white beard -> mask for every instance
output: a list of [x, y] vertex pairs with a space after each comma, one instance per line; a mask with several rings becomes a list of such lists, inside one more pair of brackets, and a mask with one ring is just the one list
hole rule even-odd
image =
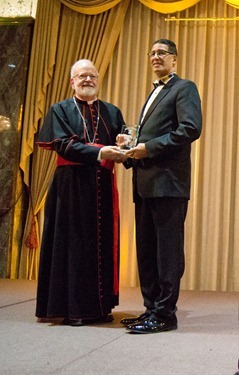
[[84, 97], [88, 98], [93, 99], [96, 97], [97, 91], [95, 87], [85, 86], [86, 87], [82, 87], [76, 91], [79, 96], [84, 98]]

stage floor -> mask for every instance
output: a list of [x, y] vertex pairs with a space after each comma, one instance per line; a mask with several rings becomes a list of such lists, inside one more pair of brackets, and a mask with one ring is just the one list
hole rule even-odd
[[120, 304], [113, 313], [115, 319], [112, 323], [75, 327], [36, 322], [35, 313], [36, 281], [0, 279], [0, 375], [41, 375], [54, 374], [61, 375], [65, 374], [74, 375], [142, 375], [234, 375], [237, 370], [237, 364], [239, 356], [239, 293], [181, 291], [178, 307], [178, 315], [179, 326], [178, 330], [163, 333], [138, 335], [127, 333], [120, 323], [122, 317], [137, 315], [144, 311], [142, 300], [139, 288], [122, 288], [120, 292]]

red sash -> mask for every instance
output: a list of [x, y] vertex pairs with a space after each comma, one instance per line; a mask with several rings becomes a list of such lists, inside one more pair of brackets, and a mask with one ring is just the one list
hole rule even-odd
[[[57, 162], [57, 166], [75, 165], [83, 165], [82, 163], [74, 162], [69, 161], [65, 159], [59, 155], [58, 154]], [[114, 161], [112, 160], [107, 159], [103, 159], [100, 164], [103, 167], [111, 170], [112, 171], [114, 167]], [[104, 145], [100, 144], [95, 144], [97, 143], [91, 144], [88, 143], [87, 145], [89, 145], [100, 148], [104, 147]]]
[[65, 159], [59, 155], [58, 154], [57, 161], [57, 167], [60, 166], [75, 165], [83, 165], [82, 163], [72, 162]]

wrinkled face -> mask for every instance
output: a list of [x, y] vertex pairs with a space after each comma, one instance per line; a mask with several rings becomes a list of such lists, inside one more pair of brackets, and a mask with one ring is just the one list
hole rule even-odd
[[75, 66], [72, 72], [71, 83], [72, 88], [75, 90], [75, 93], [78, 98], [87, 101], [94, 100], [96, 97], [98, 90], [98, 73], [95, 67], [89, 62], [85, 61], [86, 62], [81, 62]]
[[160, 78], [165, 76], [172, 72], [174, 72], [177, 59], [177, 56], [171, 53], [169, 53], [169, 46], [164, 44], [157, 43], [153, 45], [149, 55], [150, 55], [150, 60], [154, 73]]

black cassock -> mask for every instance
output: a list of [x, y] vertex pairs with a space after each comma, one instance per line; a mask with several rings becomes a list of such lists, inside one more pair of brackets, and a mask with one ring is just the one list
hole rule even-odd
[[[119, 279], [119, 233], [118, 198], [112, 161], [105, 161], [100, 163], [97, 159], [101, 145], [115, 145], [116, 135], [120, 133], [124, 121], [120, 110], [113, 105], [102, 101], [95, 101], [91, 105], [77, 99], [71, 98], [55, 104], [50, 109], [46, 117], [37, 142], [39, 146], [58, 152], [58, 165], [55, 171], [48, 193], [45, 206], [45, 216], [40, 257], [36, 313], [36, 317], [67, 317], [71, 319], [97, 318], [110, 313], [112, 308], [118, 305], [119, 293], [118, 289]], [[86, 119], [87, 131], [82, 120]], [[77, 107], [78, 106], [82, 114], [82, 118]]]

